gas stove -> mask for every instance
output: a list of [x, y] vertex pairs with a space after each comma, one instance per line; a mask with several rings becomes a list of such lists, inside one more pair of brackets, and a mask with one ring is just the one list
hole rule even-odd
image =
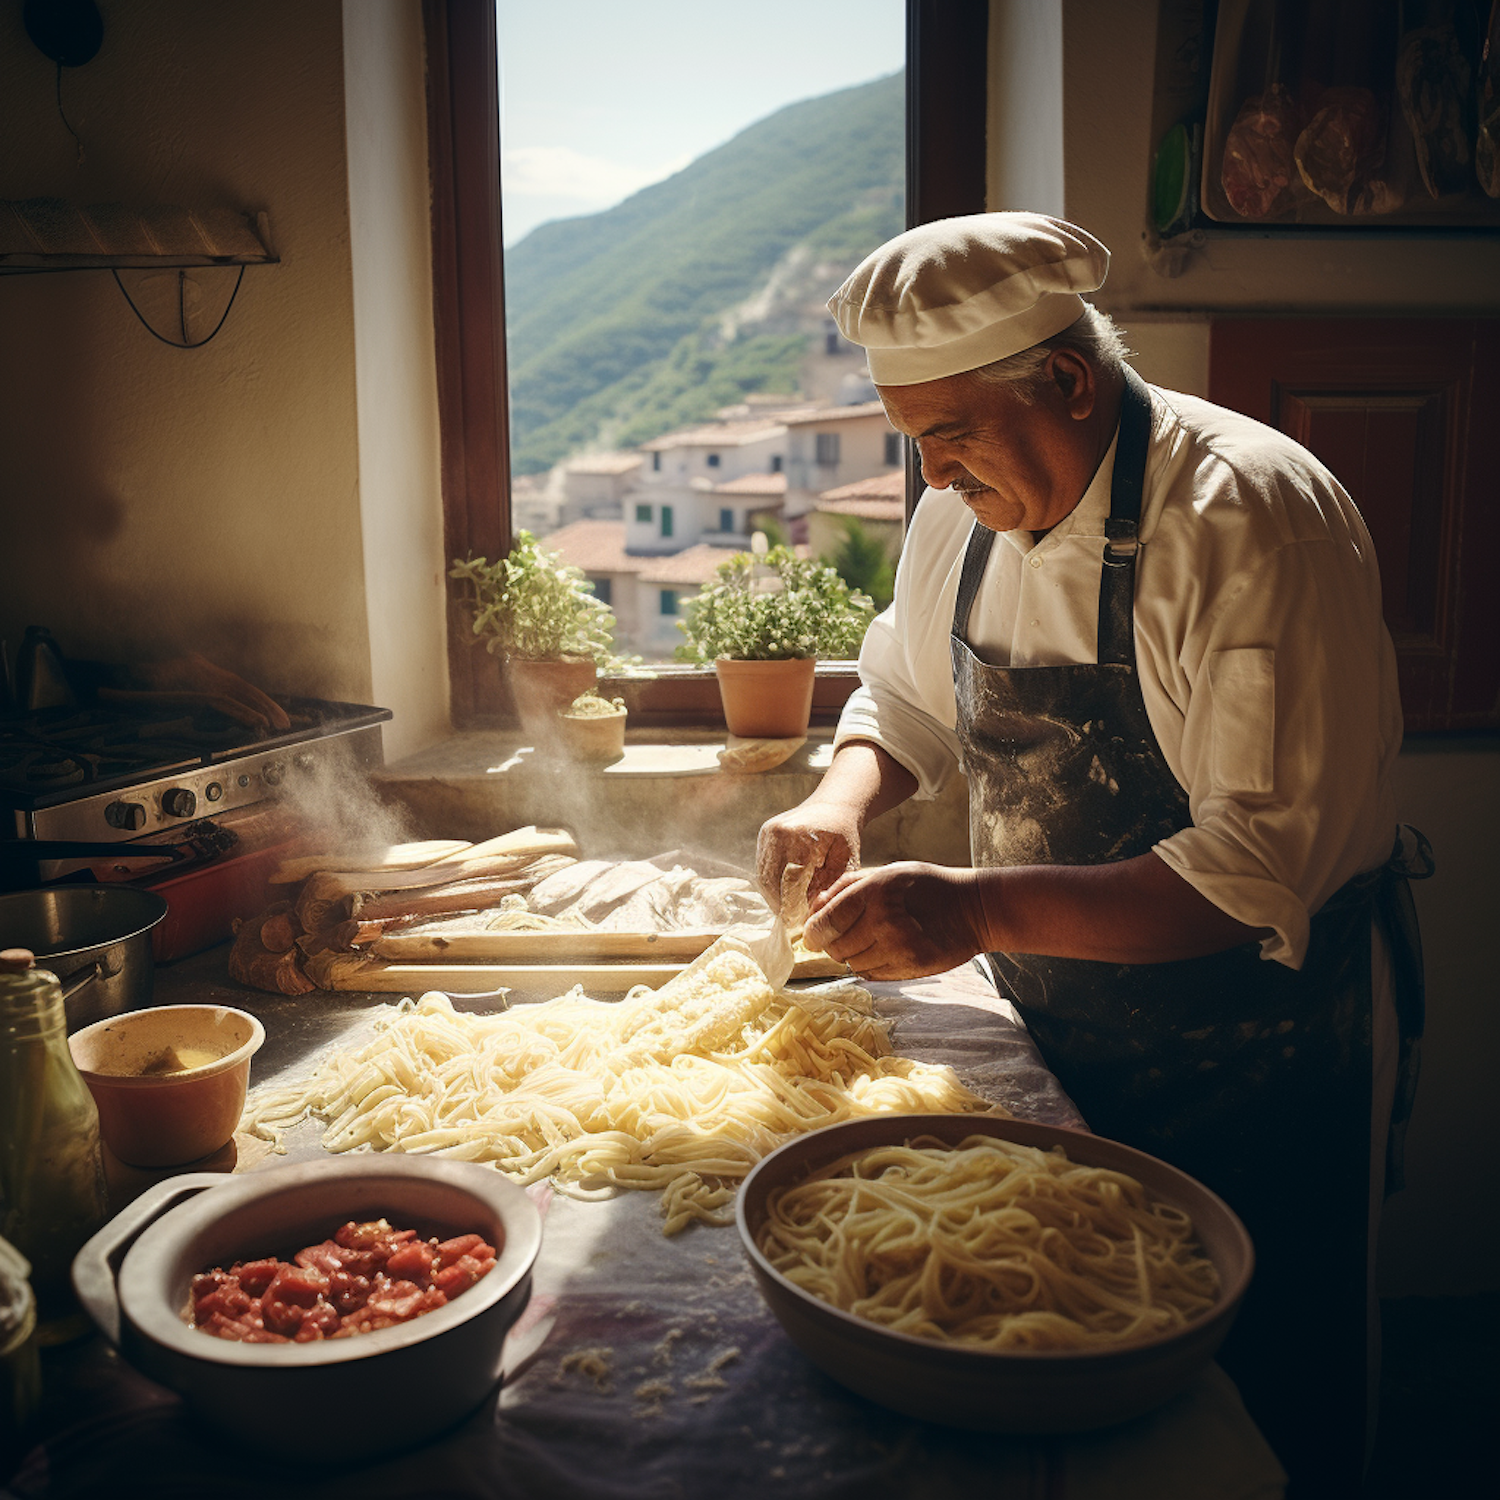
[[120, 841], [156, 835], [288, 794], [336, 758], [364, 770], [382, 764], [381, 723], [393, 717], [389, 709], [315, 699], [292, 698], [280, 700], [291, 721], [290, 729], [259, 736], [237, 720], [209, 706], [88, 705], [37, 710], [0, 718], [0, 809], [7, 825], [0, 837], [47, 840]]

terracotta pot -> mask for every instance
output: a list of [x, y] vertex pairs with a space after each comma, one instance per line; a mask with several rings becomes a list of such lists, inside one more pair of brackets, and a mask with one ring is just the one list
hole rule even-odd
[[597, 670], [593, 660], [580, 658], [537, 660], [514, 657], [506, 663], [506, 677], [523, 732], [534, 740], [554, 741], [557, 737], [556, 721], [559, 710], [564, 709], [580, 694], [597, 685]]
[[722, 657], [714, 662], [726, 721], [730, 733], [745, 738], [794, 738], [806, 735], [810, 719], [816, 661], [812, 658], [763, 661], [742, 660]]
[[216, 1004], [164, 1006], [132, 1011], [85, 1027], [68, 1039], [71, 1053], [95, 1101], [103, 1138], [121, 1162], [149, 1168], [188, 1164], [214, 1153], [231, 1140], [245, 1102], [252, 1057], [266, 1039], [261, 1021], [247, 1012]]
[[624, 734], [628, 713], [622, 709], [607, 715], [575, 715], [561, 712], [556, 718], [556, 725], [564, 751], [573, 759], [594, 763], [608, 763], [620, 759], [624, 752]]

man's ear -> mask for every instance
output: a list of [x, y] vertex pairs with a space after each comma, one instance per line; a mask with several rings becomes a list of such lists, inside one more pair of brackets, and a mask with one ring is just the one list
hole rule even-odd
[[1053, 351], [1050, 357], [1051, 375], [1071, 418], [1081, 421], [1092, 413], [1097, 393], [1093, 367], [1088, 361], [1071, 349], [1064, 348]]

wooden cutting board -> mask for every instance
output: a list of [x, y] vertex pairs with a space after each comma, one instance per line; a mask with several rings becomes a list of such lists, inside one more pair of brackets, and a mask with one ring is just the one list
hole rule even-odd
[[691, 961], [707, 949], [721, 933], [711, 930], [644, 932], [571, 930], [546, 932], [486, 931], [439, 933], [387, 933], [369, 946], [375, 956], [395, 962], [426, 963], [552, 964], [585, 960], [632, 961], [659, 964]]
[[[620, 995], [639, 984], [657, 988], [680, 973], [686, 962], [603, 962], [569, 961], [559, 958], [552, 962], [373, 962], [349, 974], [337, 987], [354, 991], [414, 994], [434, 990], [457, 994], [489, 993], [500, 989], [561, 994], [578, 984], [590, 996]], [[802, 955], [795, 964], [791, 978], [807, 980], [848, 976], [847, 966], [822, 954]]]

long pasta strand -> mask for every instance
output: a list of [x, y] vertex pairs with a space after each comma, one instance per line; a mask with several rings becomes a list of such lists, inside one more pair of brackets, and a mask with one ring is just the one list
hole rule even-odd
[[638, 988], [617, 1003], [597, 1002], [576, 989], [555, 999], [482, 1016], [458, 1012], [441, 992], [382, 1008], [374, 1040], [353, 1053], [334, 1052], [301, 1083], [252, 1090], [240, 1129], [272, 1142], [305, 1118], [321, 1120], [327, 1150], [393, 1150], [490, 1163], [524, 1184], [551, 1177], [563, 1192], [586, 1198], [618, 1188], [660, 1189], [666, 1234], [694, 1222], [731, 1223], [734, 1188], [762, 1157], [799, 1132], [882, 1111], [1007, 1114], [964, 1086], [950, 1069], [896, 1056], [868, 992], [851, 987], [831, 992], [774, 992], [746, 951], [723, 939], [660, 990]]
[[1185, 1325], [1212, 1307], [1218, 1295], [1217, 1272], [1195, 1243], [1190, 1219], [1180, 1209], [1151, 1200], [1140, 1183], [1127, 1175], [1071, 1162], [1060, 1149], [1046, 1151], [976, 1135], [955, 1148], [928, 1140], [856, 1154], [832, 1164], [806, 1180], [771, 1192], [756, 1243], [776, 1270], [813, 1295], [895, 1331], [991, 1349], [1062, 1349], [1120, 1345]]

